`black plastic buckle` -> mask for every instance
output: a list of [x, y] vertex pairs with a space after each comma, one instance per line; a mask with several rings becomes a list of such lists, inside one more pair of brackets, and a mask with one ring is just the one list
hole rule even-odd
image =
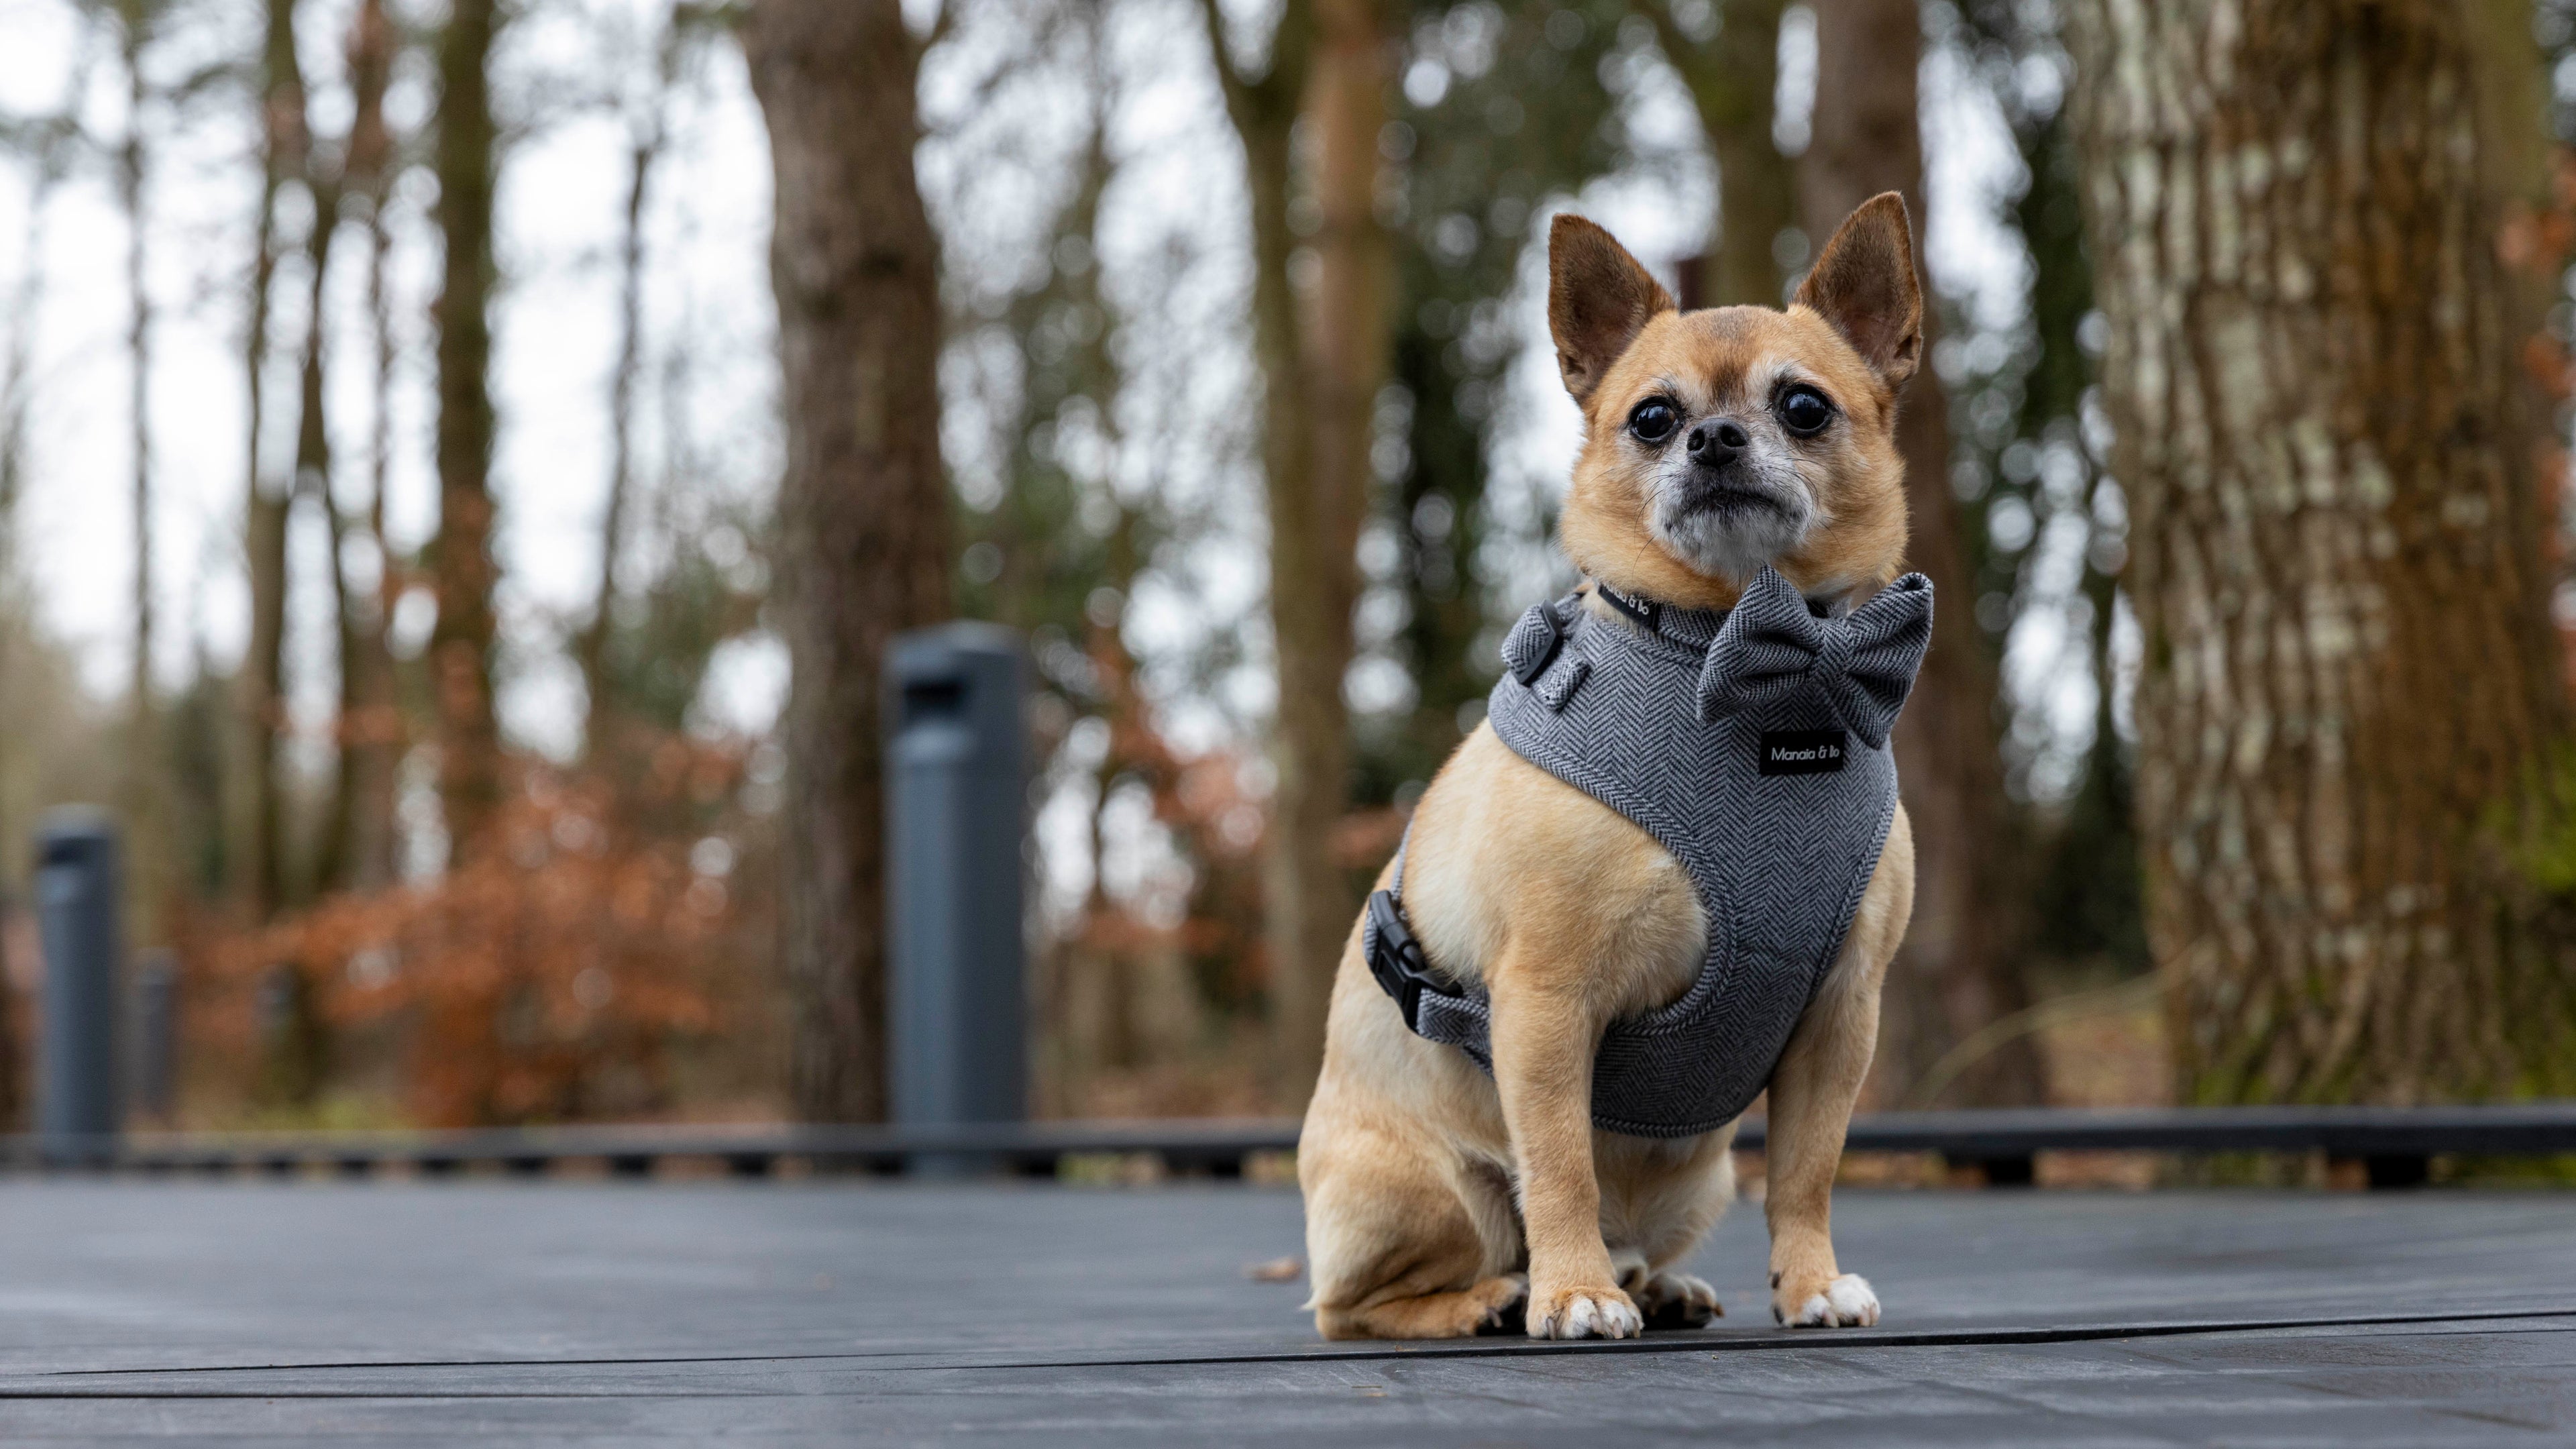
[[1560, 616], [1554, 603], [1542, 603], [1537, 610], [1550, 632], [1550, 637], [1545, 647], [1513, 672], [1517, 681], [1524, 689], [1532, 686], [1562, 650], [1568, 631], [1567, 621]]
[[1406, 924], [1400, 903], [1390, 891], [1380, 890], [1371, 894], [1367, 904], [1371, 942], [1367, 957], [1370, 970], [1382, 988], [1395, 999], [1408, 1029], [1416, 1029], [1419, 1001], [1425, 990], [1444, 994], [1442, 982], [1430, 972], [1425, 955]]

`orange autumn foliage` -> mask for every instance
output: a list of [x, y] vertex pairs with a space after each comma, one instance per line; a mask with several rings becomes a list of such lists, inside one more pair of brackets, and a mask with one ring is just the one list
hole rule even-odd
[[396, 1053], [406, 1114], [423, 1126], [517, 1124], [666, 1109], [670, 1048], [723, 1029], [729, 975], [750, 952], [766, 954], [766, 899], [741, 899], [742, 787], [744, 751], [667, 737], [639, 755], [620, 779], [605, 771], [579, 777], [525, 762], [492, 827], [497, 847], [438, 877], [377, 894], [333, 896], [264, 930], [216, 935], [195, 950], [218, 1029], [257, 1050], [261, 986], [289, 967], [338, 1050], [334, 1077], [371, 1064], [346, 1061], [354, 1046]]

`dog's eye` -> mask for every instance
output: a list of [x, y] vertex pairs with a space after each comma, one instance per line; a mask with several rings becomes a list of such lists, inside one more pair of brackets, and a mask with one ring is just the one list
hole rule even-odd
[[1821, 392], [1811, 386], [1799, 385], [1786, 390], [1776, 408], [1783, 425], [1793, 434], [1802, 437], [1812, 436], [1822, 431], [1833, 419], [1833, 406]]
[[1631, 414], [1628, 425], [1633, 434], [1641, 441], [1650, 444], [1658, 444], [1670, 437], [1678, 427], [1679, 412], [1668, 400], [1653, 398], [1640, 403]]

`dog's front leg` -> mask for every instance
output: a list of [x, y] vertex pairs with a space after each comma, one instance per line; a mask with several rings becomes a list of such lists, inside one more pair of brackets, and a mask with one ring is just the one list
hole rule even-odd
[[1527, 1332], [1536, 1338], [1632, 1337], [1642, 1332], [1642, 1315], [1618, 1283], [1599, 1225], [1600, 1193], [1593, 1159], [1589, 1099], [1594, 1060], [1600, 1029], [1578, 983], [1545, 980], [1553, 964], [1511, 960], [1514, 951], [1490, 971], [1494, 1076], [1518, 1168], [1518, 1189], [1530, 1262]]
[[1765, 1210], [1771, 1233], [1770, 1280], [1775, 1320], [1792, 1326], [1868, 1326], [1876, 1323], [1881, 1309], [1869, 1284], [1860, 1275], [1840, 1273], [1830, 1232], [1830, 1198], [1852, 1110], [1874, 1046], [1877, 1006], [1874, 993], [1852, 993], [1843, 1000], [1816, 1002], [1796, 1033], [1770, 1085]]
[[1871, 1326], [1880, 1316], [1880, 1304], [1866, 1279], [1839, 1271], [1830, 1231], [1831, 1192], [1854, 1106], [1873, 1057], [1883, 975], [1903, 935], [1912, 902], [1913, 858], [1910, 824], [1900, 809], [1861, 909], [1835, 963], [1792, 1035], [1770, 1083], [1765, 1208], [1771, 1236], [1770, 1279], [1775, 1320], [1791, 1326]]

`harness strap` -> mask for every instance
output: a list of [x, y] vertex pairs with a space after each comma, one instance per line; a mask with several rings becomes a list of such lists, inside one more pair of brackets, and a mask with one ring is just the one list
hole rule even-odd
[[1632, 599], [1605, 583], [1596, 579], [1594, 585], [1600, 597], [1652, 634], [1660, 632], [1659, 622], [1663, 607], [1659, 602], [1642, 598]]

